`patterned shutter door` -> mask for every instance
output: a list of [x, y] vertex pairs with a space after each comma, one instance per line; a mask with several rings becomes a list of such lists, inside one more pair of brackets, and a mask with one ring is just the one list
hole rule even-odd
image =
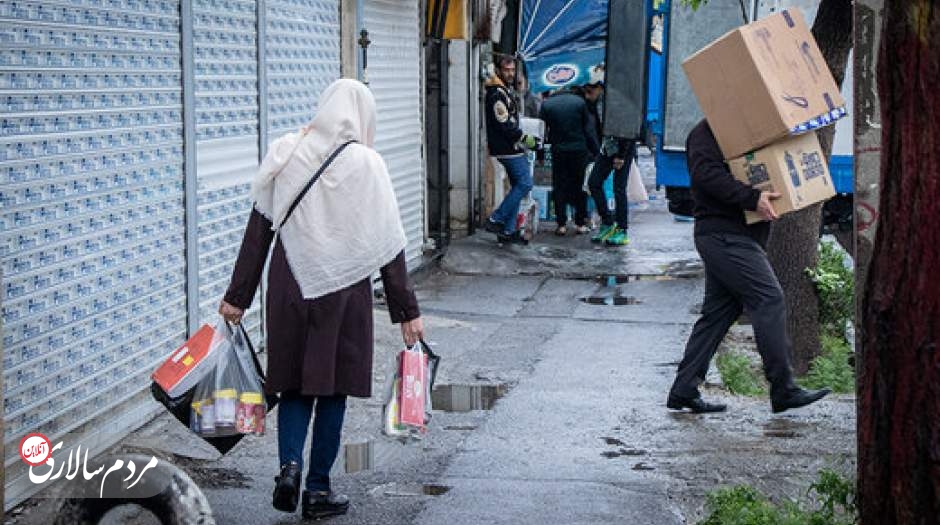
[[166, 354], [186, 338], [180, 28], [178, 1], [100, 3], [86, 0], [64, 2], [0, 2], [0, 103], [0, 259], [2, 266], [3, 375], [6, 461], [6, 509], [27, 497], [38, 488], [25, 477], [25, 465], [18, 457], [18, 443], [26, 433], [39, 431], [68, 448], [91, 447], [93, 452], [109, 446], [156, 413], [148, 391], [149, 375]]
[[375, 95], [378, 113], [376, 147], [386, 161], [395, 188], [408, 242], [407, 253], [410, 269], [419, 264], [425, 237], [425, 178], [423, 156], [423, 131], [421, 105], [421, 51], [419, 39], [419, 8], [417, 0], [365, 0], [364, 25], [372, 42], [368, 49], [368, 76], [369, 84]]
[[[246, 0], [193, 0], [193, 25], [195, 72], [197, 177], [198, 183], [198, 254], [200, 322], [214, 324], [218, 319], [217, 308], [229, 282], [251, 206], [249, 191], [259, 163], [258, 53], [257, 48], [257, 3]], [[260, 308], [253, 308], [244, 321], [255, 339], [259, 339]], [[260, 304], [260, 294], [255, 295], [255, 305]]]
[[321, 91], [340, 76], [340, 9], [338, 0], [268, 0], [266, 4], [266, 27], [265, 56], [267, 83], [268, 138], [272, 141], [286, 132], [294, 131], [307, 124], [315, 113], [317, 100]]

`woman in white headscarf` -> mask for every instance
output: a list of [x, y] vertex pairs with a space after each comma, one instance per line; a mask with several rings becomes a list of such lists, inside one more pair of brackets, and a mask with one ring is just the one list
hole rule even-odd
[[[229, 321], [238, 322], [253, 300], [272, 241], [277, 237], [270, 260], [266, 304], [268, 362], [266, 391], [281, 394], [278, 412], [278, 442], [281, 471], [276, 481], [272, 504], [280, 511], [295, 512], [299, 498], [304, 444], [315, 409], [311, 451], [302, 504], [305, 519], [346, 513], [349, 498], [331, 492], [329, 473], [338, 452], [347, 396], [370, 397], [372, 384], [373, 328], [371, 275], [380, 270], [392, 323], [400, 323], [405, 344], [414, 345], [424, 334], [417, 302], [407, 273], [404, 255], [406, 240], [389, 174], [381, 156], [373, 149], [376, 115], [374, 98], [368, 88], [357, 80], [341, 79], [330, 85], [321, 95], [317, 114], [305, 128], [273, 142], [251, 190], [254, 204], [229, 287], [219, 311]], [[302, 189], [336, 151], [340, 152], [289, 214], [289, 210]]]

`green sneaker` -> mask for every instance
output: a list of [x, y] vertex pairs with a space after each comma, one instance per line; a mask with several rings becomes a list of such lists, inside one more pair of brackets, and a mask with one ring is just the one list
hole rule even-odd
[[612, 246], [624, 246], [630, 243], [629, 239], [628, 234], [626, 230], [620, 228], [616, 228], [616, 231], [605, 240], [605, 244]]
[[610, 236], [614, 234], [617, 229], [616, 223], [612, 225], [601, 225], [598, 233], [591, 237], [591, 242], [598, 243], [606, 241]]

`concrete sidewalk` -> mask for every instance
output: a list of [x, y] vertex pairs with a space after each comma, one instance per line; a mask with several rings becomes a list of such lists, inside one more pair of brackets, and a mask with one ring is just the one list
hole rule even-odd
[[[542, 235], [529, 247], [499, 247], [487, 234], [455, 242], [438, 270], [423, 277], [416, 287], [431, 341], [443, 358], [438, 384], [441, 399], [424, 440], [404, 444], [381, 435], [381, 408], [392, 357], [401, 348], [400, 335], [381, 308], [376, 309], [376, 352], [372, 399], [350, 400], [341, 455], [335, 469], [334, 487], [352, 498], [350, 514], [328, 521], [337, 524], [540, 524], [544, 523], [655, 524], [694, 523], [702, 514], [705, 494], [719, 484], [747, 482], [782, 498], [801, 493], [820, 467], [834, 460], [854, 462], [854, 399], [835, 396], [803, 410], [773, 417], [767, 399], [734, 397], [712, 384], [707, 394], [730, 404], [728, 413], [704, 416], [671, 413], [664, 408], [665, 396], [702, 296], [703, 284], [691, 240], [691, 224], [674, 222], [662, 203], [651, 202], [647, 209], [633, 213], [632, 244], [626, 248], [595, 248], [585, 237]], [[301, 523], [300, 514], [288, 515], [272, 510], [270, 502], [277, 466], [276, 417], [272, 414], [266, 436], [248, 438], [220, 459], [179, 424], [163, 416], [125, 440], [123, 449], [150, 451], [186, 470], [200, 485], [211, 503], [217, 524]], [[49, 506], [35, 506], [35, 500], [8, 523], [50, 523]], [[142, 514], [129, 514], [108, 523], [155, 523]]]

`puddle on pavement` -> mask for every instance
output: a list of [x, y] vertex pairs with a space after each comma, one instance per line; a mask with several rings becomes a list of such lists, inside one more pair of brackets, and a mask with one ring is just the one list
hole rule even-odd
[[616, 306], [637, 305], [642, 304], [642, 301], [632, 296], [591, 296], [587, 297], [582, 297], [580, 300], [586, 304], [608, 306]]
[[627, 275], [602, 275], [597, 277], [597, 282], [607, 287], [613, 288], [620, 284], [625, 284], [635, 280], [637, 276]]
[[342, 472], [350, 474], [366, 471], [372, 471], [387, 465], [401, 464], [404, 456], [408, 454], [410, 449], [405, 442], [392, 438], [380, 438], [382, 439], [353, 442], [344, 444], [340, 454], [332, 470], [337, 474]]
[[682, 260], [680, 261], [675, 261], [667, 265], [664, 270], [665, 275], [677, 278], [694, 278], [701, 277], [704, 273], [704, 266], [700, 260]]
[[471, 431], [477, 428], [475, 425], [451, 425], [449, 426], [445, 426], [443, 430], [456, 431]]
[[451, 487], [445, 485], [435, 484], [427, 484], [409, 483], [405, 484], [393, 482], [376, 487], [368, 492], [373, 496], [406, 497], [440, 496], [450, 491]]
[[613, 288], [619, 285], [632, 283], [639, 281], [671, 281], [677, 278], [671, 275], [655, 274], [628, 274], [624, 275], [600, 275], [594, 280], [603, 286]]
[[509, 387], [505, 384], [489, 385], [442, 385], [436, 386], [432, 392], [432, 409], [447, 412], [467, 412], [475, 410], [490, 410], [498, 399], [504, 396], [507, 392]]
[[344, 445], [343, 462], [343, 470], [347, 473], [352, 473], [375, 469], [375, 442], [371, 441], [352, 443]]

